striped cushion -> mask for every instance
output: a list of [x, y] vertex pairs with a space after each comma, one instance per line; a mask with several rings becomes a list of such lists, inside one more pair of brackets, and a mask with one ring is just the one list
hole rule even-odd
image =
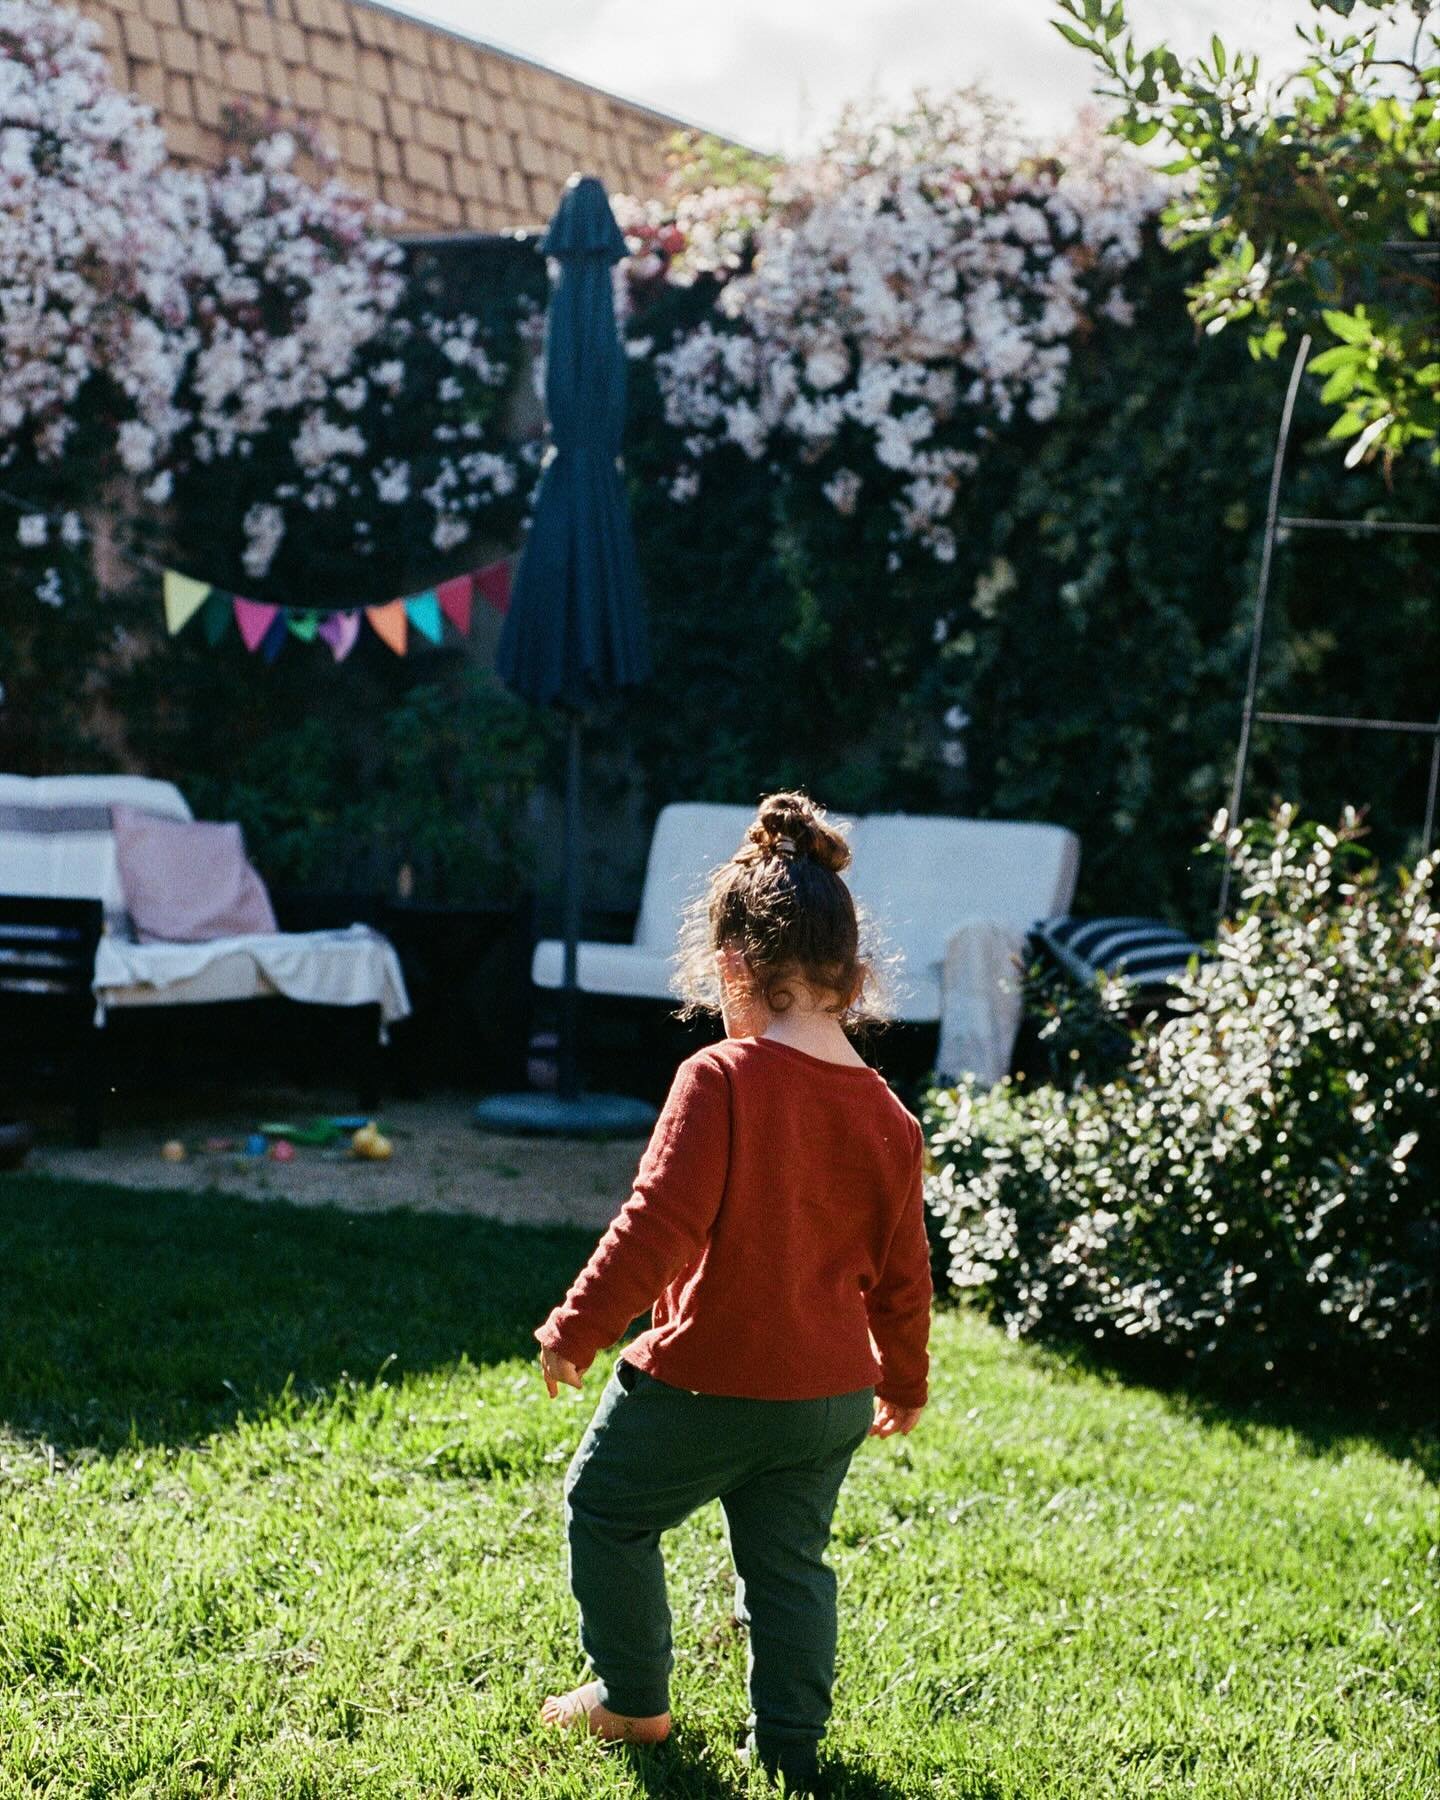
[[1122, 916], [1094, 918], [1065, 916], [1045, 921], [1036, 927], [1035, 936], [1076, 979], [1090, 983], [1100, 974], [1123, 979], [1139, 992], [1165, 989], [1184, 973], [1192, 959], [1206, 959], [1207, 951], [1178, 928], [1151, 918]]
[[192, 816], [183, 797], [172, 784], [133, 776], [22, 777], [0, 774], [0, 894], [101, 900], [110, 929], [124, 932], [129, 928], [118, 872], [111, 818], [111, 805], [125, 804], [162, 817], [187, 820]]

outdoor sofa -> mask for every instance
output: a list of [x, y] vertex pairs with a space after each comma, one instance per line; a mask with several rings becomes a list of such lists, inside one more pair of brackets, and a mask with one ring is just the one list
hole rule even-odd
[[[1068, 911], [1078, 871], [1079, 841], [1072, 832], [1054, 825], [905, 814], [873, 814], [847, 821], [854, 860], [848, 876], [857, 903], [873, 922], [890, 963], [891, 1012], [898, 1021], [939, 1027], [936, 1068], [952, 1076], [969, 1070], [985, 1081], [998, 1080], [1008, 1067], [1020, 1016], [1018, 965], [1034, 925]], [[662, 809], [652, 837], [633, 942], [580, 942], [577, 960], [577, 985], [587, 994], [663, 1000], [678, 998], [673, 961], [683, 908], [700, 892], [710, 871], [735, 853], [754, 814], [748, 807], [684, 802]], [[555, 990], [563, 984], [563, 945], [559, 940], [543, 940], [534, 951], [531, 976], [538, 987]]]
[[[372, 1046], [411, 1011], [399, 960], [389, 940], [365, 926], [302, 933], [256, 932], [192, 942], [139, 942], [129, 925], [111, 814], [116, 806], [164, 820], [191, 821], [190, 807], [174, 784], [132, 776], [0, 777], [0, 1004], [15, 1017], [66, 1009], [87, 1035], [72, 1045], [82, 1140], [98, 1142], [106, 1021], [116, 1010], [234, 1002], [279, 995], [296, 1001], [353, 1009]], [[363, 1060], [365, 1084], [374, 1084], [374, 1055]]]

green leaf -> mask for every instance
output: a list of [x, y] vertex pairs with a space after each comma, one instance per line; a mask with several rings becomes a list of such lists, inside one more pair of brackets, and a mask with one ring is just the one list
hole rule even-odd
[[1347, 343], [1356, 344], [1369, 342], [1373, 335], [1371, 327], [1361, 311], [1350, 313], [1327, 309], [1322, 313], [1325, 323], [1332, 333]]
[[1071, 44], [1090, 53], [1098, 53], [1100, 48], [1093, 38], [1087, 35], [1078, 28], [1067, 24], [1060, 20], [1053, 20], [1054, 28]]
[[1217, 75], [1222, 77], [1226, 74], [1227, 64], [1225, 48], [1217, 34], [1212, 34], [1211, 47], [1213, 62]]
[[1364, 413], [1357, 411], [1346, 411], [1333, 424], [1327, 434], [1330, 439], [1342, 439], [1359, 434], [1365, 427]]

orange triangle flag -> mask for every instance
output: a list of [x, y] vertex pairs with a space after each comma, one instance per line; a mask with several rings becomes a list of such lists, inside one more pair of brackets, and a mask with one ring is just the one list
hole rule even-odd
[[365, 609], [367, 620], [381, 639], [398, 657], [406, 654], [408, 635], [408, 619], [404, 600], [398, 599], [385, 604]]

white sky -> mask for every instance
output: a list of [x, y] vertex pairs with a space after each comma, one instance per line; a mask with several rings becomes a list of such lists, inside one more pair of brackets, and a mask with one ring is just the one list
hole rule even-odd
[[[398, 9], [435, 20], [581, 79], [761, 148], [795, 149], [828, 124], [845, 101], [865, 98], [904, 99], [920, 84], [939, 91], [977, 81], [1018, 105], [1024, 120], [1042, 134], [1066, 126], [1089, 93], [1090, 61], [1054, 32], [1052, 0], [418, 0], [387, 0]], [[1163, 39], [1179, 52], [1203, 46], [1215, 30], [1229, 46], [1260, 51], [1263, 65], [1284, 69], [1297, 61], [1293, 26], [1316, 17], [1308, 0], [1130, 0], [1128, 10], [1144, 46]]]

